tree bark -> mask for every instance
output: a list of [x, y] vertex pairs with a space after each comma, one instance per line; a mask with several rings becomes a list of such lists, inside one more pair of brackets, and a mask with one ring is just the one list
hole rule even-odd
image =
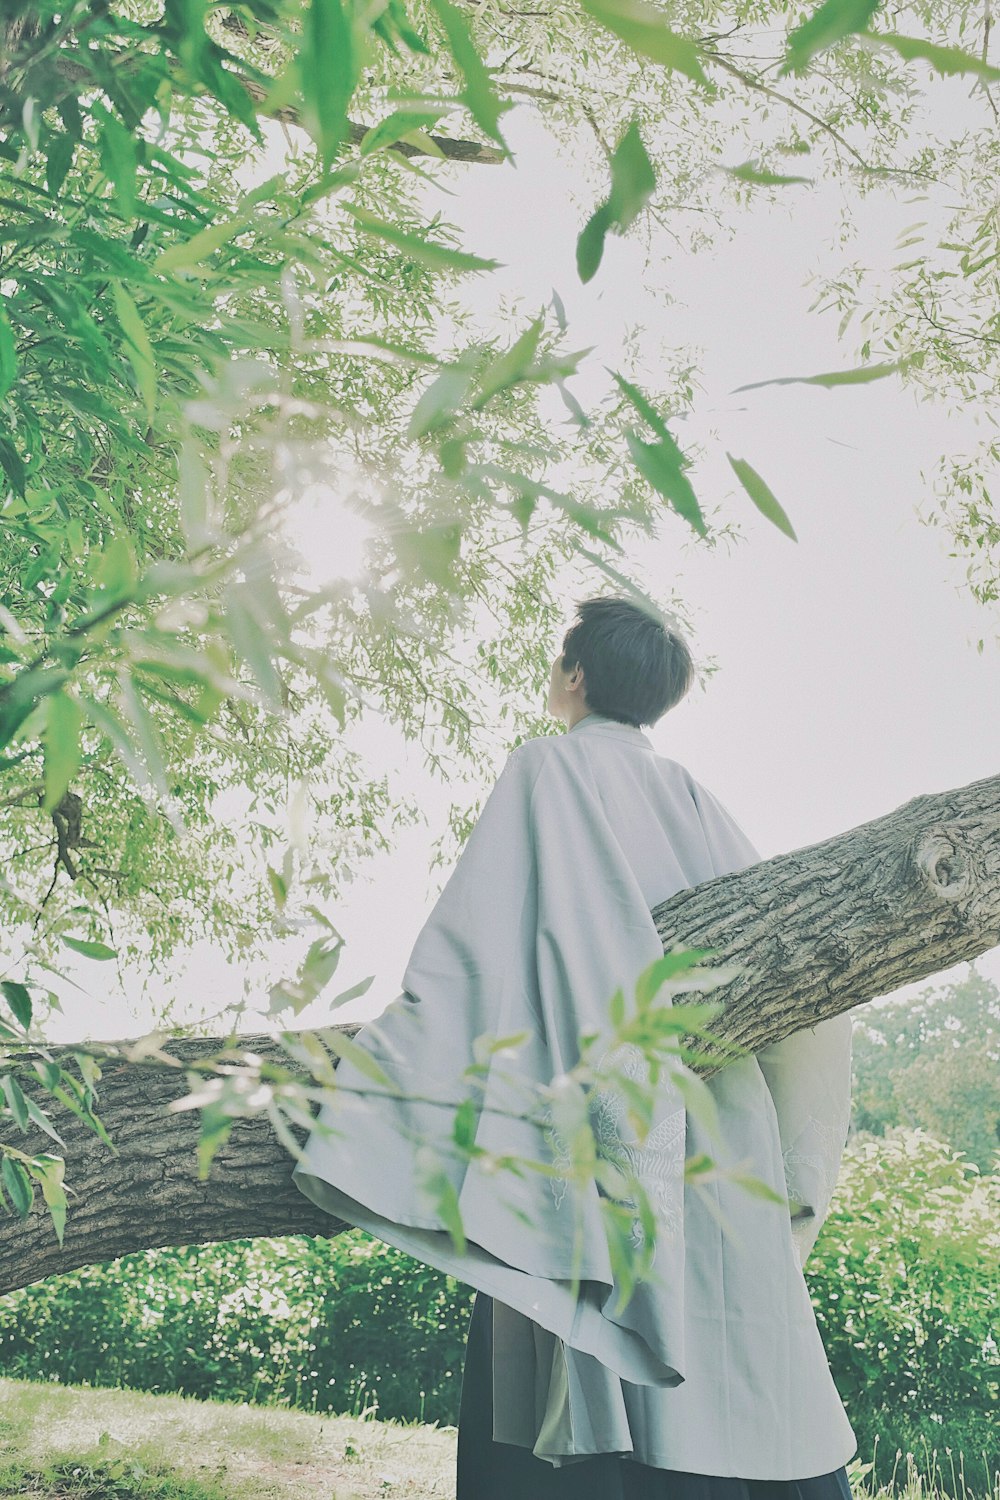
[[[753, 1052], [803, 1027], [971, 959], [1000, 944], [1000, 775], [948, 792], [916, 797], [894, 812], [835, 837], [682, 891], [652, 912], [666, 951], [676, 946], [715, 950], [702, 965], [744, 965], [744, 971], [708, 994], [725, 1006], [710, 1028]], [[258, 1058], [314, 1082], [287, 1054], [277, 1036], [247, 1035], [234, 1038], [169, 1038], [158, 1055], [129, 1062], [127, 1042], [47, 1048], [50, 1058], [71, 1068], [73, 1051], [86, 1051], [102, 1060], [96, 1109], [118, 1149], [115, 1155], [77, 1116], [45, 1095], [31, 1066], [32, 1048], [22, 1048], [5, 1065], [49, 1114], [65, 1145], [69, 1206], [62, 1248], [39, 1192], [26, 1223], [7, 1215], [0, 1238], [0, 1294], [48, 1276], [147, 1248], [299, 1233], [331, 1237], [348, 1227], [314, 1207], [291, 1181], [291, 1157], [264, 1114], [237, 1120], [212, 1162], [208, 1181], [198, 1181], [199, 1110], [169, 1111], [169, 1103], [190, 1091], [189, 1065], [229, 1049], [222, 1061], [256, 1070]], [[20, 1135], [7, 1117], [2, 1139], [28, 1153], [52, 1150], [55, 1143], [34, 1127]], [[704, 1060], [691, 1066], [704, 1078], [719, 1070], [721, 1055], [692, 1037]], [[361, 1023], [331, 1028], [353, 1036]]]

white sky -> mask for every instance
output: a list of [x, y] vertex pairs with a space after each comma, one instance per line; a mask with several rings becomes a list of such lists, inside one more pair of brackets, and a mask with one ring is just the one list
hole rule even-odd
[[[666, 516], [660, 539], [637, 546], [633, 561], [639, 586], [676, 588], [696, 614], [696, 655], [718, 660], [719, 672], [647, 733], [659, 750], [684, 764], [727, 805], [765, 857], [813, 843], [885, 814], [918, 795], [954, 788], [996, 773], [1000, 726], [996, 614], [974, 603], [965, 581], [965, 564], [948, 557], [944, 532], [920, 524], [916, 508], [930, 508], [929, 475], [941, 454], [971, 451], [985, 434], [968, 418], [924, 405], [895, 377], [854, 389], [780, 385], [733, 396], [733, 387], [753, 381], [847, 368], [856, 362], [853, 343], [838, 343], [836, 314], [808, 313], [814, 293], [803, 281], [821, 265], [835, 264], [841, 190], [786, 188], [780, 207], [744, 215], [735, 241], [692, 257], [665, 242], [656, 274], [644, 272], [641, 245], [611, 237], [594, 283], [580, 287], [573, 260], [582, 211], [567, 196], [572, 171], [523, 108], [504, 120], [521, 166], [469, 170], [443, 211], [463, 228], [465, 248], [504, 261], [504, 270], [468, 283], [478, 306], [501, 293], [523, 297], [521, 328], [557, 288], [568, 311], [573, 349], [596, 343], [586, 378], [572, 385], [584, 404], [605, 379], [606, 363], [652, 385], [659, 349], [694, 344], [703, 350], [696, 411], [671, 429], [683, 448], [705, 450], [689, 477], [710, 517], [739, 522], [744, 540], [708, 551], [677, 516]], [[294, 1029], [374, 1016], [398, 994], [409, 951], [447, 872], [428, 874], [430, 846], [452, 795], [422, 771], [422, 756], [383, 724], [351, 736], [377, 763], [405, 768], [427, 811], [429, 827], [405, 831], [392, 854], [372, 861], [331, 916], [348, 945], [327, 995], [284, 1024]], [[155, 1025], [155, 1007], [182, 993], [172, 1019], [196, 1020], [240, 999], [244, 978], [204, 944], [142, 1003], [138, 983], [122, 996], [106, 995], [112, 965], [80, 962], [73, 972], [91, 996], [85, 1007], [64, 990], [65, 1017], [52, 1016], [46, 1032], [53, 1041], [136, 1036]], [[858, 253], [892, 266], [896, 233], [928, 210], [874, 195], [858, 205]], [[761, 472], [789, 515], [799, 539], [797, 545], [761, 517], [739, 487], [724, 455], [727, 449]], [[622, 363], [621, 331], [643, 323], [644, 368]], [[376, 977], [366, 997], [333, 1012], [328, 1000], [370, 974]], [[1000, 983], [1000, 949], [993, 949], [976, 967]], [[240, 1030], [270, 1030], [273, 1024], [247, 1012]], [[565, 581], [566, 618], [580, 589], [576, 577]], [[671, 291], [672, 304], [654, 295], [656, 283]]]

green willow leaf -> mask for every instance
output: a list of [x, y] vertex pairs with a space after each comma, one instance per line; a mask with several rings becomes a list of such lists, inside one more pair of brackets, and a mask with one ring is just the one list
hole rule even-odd
[[415, 441], [449, 422], [467, 394], [472, 378], [472, 369], [457, 363], [437, 375], [422, 393], [411, 415], [406, 434], [409, 441]]
[[153, 788], [146, 766], [115, 713], [99, 700], [84, 695], [82, 701], [86, 718], [99, 730], [112, 745], [138, 788]]
[[489, 73], [477, 50], [463, 15], [449, 0], [428, 0], [445, 32], [452, 55], [465, 80], [465, 87], [459, 97], [469, 110], [477, 124], [509, 154], [509, 149], [499, 129], [500, 115], [513, 106], [510, 100], [500, 100], [493, 87]]
[[163, 753], [159, 736], [152, 718], [142, 699], [132, 678], [124, 670], [119, 673], [119, 685], [122, 708], [135, 734], [137, 744], [150, 777], [162, 804], [166, 807], [170, 807], [171, 799]]
[[157, 383], [155, 356], [146, 330], [135, 303], [121, 281], [116, 279], [111, 284], [119, 321], [126, 340], [126, 352], [133, 369], [138, 387], [145, 404], [147, 420], [152, 425], [155, 416]]
[[343, 205], [364, 231], [372, 234], [405, 251], [410, 258], [435, 270], [453, 269], [461, 271], [492, 270], [498, 268], [502, 263], [491, 259], [485, 259], [466, 252], [458, 251], [402, 230], [381, 220], [367, 210], [348, 204]]
[[508, 351], [489, 365], [479, 381], [480, 389], [476, 400], [473, 404], [473, 410], [479, 410], [496, 394], [523, 379], [531, 367], [545, 320], [541, 316], [534, 320]]
[[22, 1164], [4, 1154], [0, 1171], [4, 1186], [6, 1187], [16, 1214], [22, 1222], [28, 1218], [33, 1201], [33, 1191], [30, 1178]]
[[71, 168], [77, 142], [70, 133], [60, 133], [51, 138], [47, 153], [45, 174], [47, 190], [54, 195], [58, 194]]
[[137, 565], [132, 544], [126, 535], [120, 534], [112, 537], [100, 554], [95, 576], [95, 582], [99, 591], [92, 601], [98, 610], [113, 601], [128, 599], [135, 593], [137, 582]]
[[0, 1080], [0, 1086], [9, 1108], [18, 1127], [23, 1133], [28, 1130], [29, 1120], [25, 1097], [15, 1077], [11, 1074], [5, 1074]]
[[651, 963], [635, 980], [635, 991], [638, 1010], [648, 1009], [665, 982], [675, 978], [686, 970], [697, 964], [700, 959], [708, 954], [712, 950], [692, 948], [669, 953]]
[[80, 955], [99, 961], [106, 961], [117, 957], [117, 951], [102, 942], [74, 938], [63, 934], [60, 939], [64, 945]]
[[814, 384], [829, 388], [841, 385], [851, 385], [868, 383], [902, 371], [917, 360], [918, 356], [907, 356], [894, 362], [872, 364], [841, 371], [830, 372], [808, 377], [784, 377], [751, 383], [735, 388], [731, 394], [772, 385], [783, 385], [795, 383]]
[[210, 225], [187, 238], [177, 242], [160, 253], [153, 264], [155, 269], [160, 272], [171, 270], [192, 268], [200, 263], [247, 228], [246, 216], [242, 211], [231, 218], [217, 224]]
[[636, 409], [660, 438], [670, 441], [670, 435], [665, 423], [642, 392], [618, 372], [605, 367]]
[[345, 1034], [332, 1028], [320, 1028], [318, 1034], [330, 1049], [339, 1056], [345, 1058], [363, 1075], [396, 1095], [401, 1092], [398, 1084], [386, 1074], [371, 1052]]
[[303, 45], [299, 52], [299, 67], [302, 86], [304, 114], [321, 154], [324, 168], [328, 170], [348, 131], [348, 107], [358, 79], [360, 63], [356, 51], [352, 17], [339, 0], [311, 0], [303, 25]]
[[934, 69], [943, 75], [972, 73], [988, 81], [1000, 81], [1000, 69], [988, 63], [982, 58], [956, 48], [936, 45], [922, 39], [892, 34], [878, 34], [862, 30], [858, 36], [867, 45], [889, 47], [907, 61], [917, 59], [928, 62]]
[[737, 166], [724, 168], [730, 175], [744, 181], [756, 184], [772, 186], [805, 183], [812, 183], [814, 179], [806, 176], [778, 174], [757, 166], [749, 160]]
[[39, 1180], [44, 1200], [49, 1208], [53, 1224], [59, 1244], [63, 1244], [67, 1202], [63, 1180], [65, 1164], [63, 1159], [46, 1153], [35, 1156], [31, 1168], [32, 1174]]
[[24, 670], [20, 672], [0, 689], [0, 750], [8, 743], [41, 699], [56, 691], [68, 679], [69, 673], [61, 668], [46, 667]]
[[390, 146], [414, 131], [425, 131], [434, 127], [446, 112], [444, 108], [428, 109], [416, 104], [398, 108], [366, 133], [359, 143], [359, 154], [365, 156]]
[[273, 707], [280, 707], [282, 700], [282, 682], [274, 665], [271, 644], [267, 632], [256, 615], [252, 590], [244, 584], [232, 583], [224, 591], [226, 625], [233, 646], [250, 668], [257, 682]]
[[33, 1100], [25, 1095], [25, 1103], [30, 1119], [52, 1139], [59, 1145], [65, 1148], [64, 1142], [52, 1125], [50, 1120]]
[[608, 197], [593, 213], [577, 240], [577, 269], [582, 282], [587, 283], [597, 271], [603, 255], [605, 237], [609, 231], [624, 232], [634, 221], [655, 189], [656, 177], [639, 132], [637, 122], [632, 120], [611, 159], [611, 189]]
[[103, 171], [114, 187], [123, 216], [130, 221], [135, 217], [137, 206], [137, 183], [138, 153], [136, 136], [113, 114], [98, 104], [93, 107], [100, 131], [100, 155]]
[[578, 274], [582, 282], [586, 283], [593, 277], [599, 267], [603, 254], [605, 238], [611, 227], [611, 217], [606, 201], [594, 211], [578, 237], [576, 249], [576, 259]]
[[621, 39], [638, 54], [688, 76], [714, 95], [718, 91], [705, 74], [700, 64], [700, 50], [697, 43], [672, 31], [666, 24], [663, 12], [642, 0], [581, 0], [582, 8], [603, 26]]
[[15, 1017], [26, 1031], [30, 1028], [32, 1017], [32, 1002], [30, 993], [25, 985], [17, 981], [3, 980], [0, 984], [0, 990]]
[[764, 1180], [753, 1175], [744, 1173], [729, 1167], [726, 1172], [727, 1179], [749, 1192], [753, 1196], [768, 1201], [784, 1205], [787, 1201], [785, 1196], [777, 1192]]
[[658, 493], [662, 494], [682, 517], [688, 521], [699, 535], [707, 535], [707, 527], [692, 486], [681, 470], [688, 463], [671, 438], [660, 438], [658, 442], [651, 444], [642, 440], [634, 433], [628, 432], [625, 437], [630, 453], [638, 469]]
[[776, 76], [802, 72], [814, 56], [849, 35], [863, 31], [881, 5], [881, 0], [824, 0], [817, 10], [804, 22], [789, 33], [785, 56]]
[[13, 384], [17, 373], [17, 356], [14, 334], [6, 310], [0, 305], [0, 397], [4, 396]]
[[52, 694], [47, 700], [47, 717], [44, 735], [44, 792], [43, 809], [51, 813], [62, 799], [79, 767], [81, 758], [80, 738], [82, 723], [82, 712], [78, 700], [64, 690]]
[[793, 540], [797, 542], [797, 537], [787, 515], [761, 476], [745, 460], [735, 458], [727, 451], [726, 455], [738, 479], [746, 492], [762, 514]]
[[441, 1167], [439, 1158], [433, 1148], [426, 1144], [418, 1147], [414, 1160], [419, 1191], [449, 1233], [458, 1254], [465, 1254], [466, 1240], [457, 1192], [448, 1174]]

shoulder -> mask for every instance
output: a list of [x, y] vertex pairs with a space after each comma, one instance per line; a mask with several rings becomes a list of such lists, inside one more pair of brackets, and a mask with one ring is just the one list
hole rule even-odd
[[565, 751], [563, 743], [567, 737], [563, 734], [553, 734], [534, 737], [524, 740], [509, 753], [503, 774], [513, 776], [532, 789], [545, 767], [550, 767], [564, 758]]
[[566, 737], [564, 733], [533, 737], [522, 741], [511, 753], [511, 757], [517, 757], [521, 764], [536, 765], [541, 764], [543, 759], [552, 753]]

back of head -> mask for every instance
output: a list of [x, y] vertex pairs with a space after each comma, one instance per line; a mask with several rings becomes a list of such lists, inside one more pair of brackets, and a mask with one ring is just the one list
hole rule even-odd
[[625, 597], [604, 595], [577, 603], [577, 619], [563, 639], [563, 668], [569, 672], [578, 664], [583, 671], [587, 709], [638, 727], [653, 725], [685, 696], [694, 678], [694, 662], [685, 640], [665, 620]]

